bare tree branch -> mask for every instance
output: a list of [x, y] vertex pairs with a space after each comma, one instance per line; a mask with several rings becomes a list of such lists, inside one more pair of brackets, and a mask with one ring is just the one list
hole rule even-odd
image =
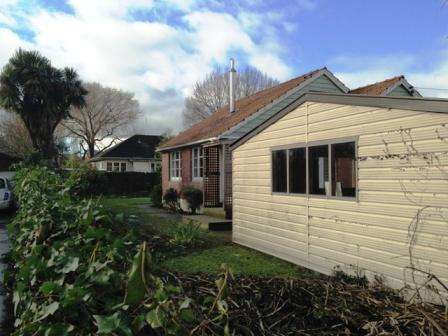
[[[185, 107], [183, 113], [184, 126], [188, 127], [207, 117], [228, 103], [229, 97], [229, 92], [228, 73], [217, 68], [208, 74], [204, 80], [196, 83], [194, 87], [193, 94], [185, 99]], [[250, 95], [261, 90], [277, 85], [278, 81], [271, 78], [257, 69], [252, 67], [248, 67], [236, 74], [235, 89], [235, 98], [239, 99]]]
[[8, 154], [19, 157], [25, 157], [33, 151], [33, 144], [30, 136], [28, 131], [23, 122], [19, 116], [15, 114], [3, 112], [1, 115], [0, 124], [1, 141], [2, 151], [6, 151]]
[[84, 107], [71, 109], [71, 118], [64, 122], [63, 126], [68, 133], [75, 137], [80, 139], [83, 147], [86, 146], [86, 150], [89, 157], [93, 157], [96, 151], [105, 149], [98, 146], [101, 141], [109, 137], [114, 137], [114, 140], [110, 143], [114, 144], [116, 139], [126, 131], [128, 126], [136, 119], [140, 113], [140, 109], [139, 104], [132, 93], [126, 92], [116, 89], [101, 86], [99, 83], [88, 83], [83, 86], [89, 91], [86, 97], [86, 103]]

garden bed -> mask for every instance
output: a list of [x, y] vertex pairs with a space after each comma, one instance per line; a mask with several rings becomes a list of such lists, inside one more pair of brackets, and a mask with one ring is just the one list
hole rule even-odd
[[[443, 307], [430, 304], [408, 304], [395, 292], [378, 283], [368, 286], [364, 279], [343, 276], [287, 279], [283, 278], [237, 277], [228, 281], [226, 302], [228, 306], [228, 322], [231, 330], [237, 335], [446, 335], [448, 328], [448, 317]], [[195, 275], [176, 274], [176, 279], [182, 286], [186, 294], [200, 302], [211, 295], [216, 295], [215, 277], [203, 274]], [[219, 334], [221, 328], [205, 318], [200, 330], [209, 330]]]
[[[216, 239], [191, 223], [175, 223], [158, 219], [152, 226], [150, 221], [158, 218], [144, 213], [139, 210], [134, 213], [115, 213], [109, 208], [100, 206], [99, 201], [78, 199], [71, 194], [75, 179], [68, 179], [69, 184], [47, 168], [28, 168], [18, 172], [17, 193], [21, 206], [16, 217], [9, 227], [12, 239], [12, 250], [8, 257], [12, 265], [6, 278], [13, 305], [15, 328], [13, 335], [43, 335], [48, 336], [71, 335], [339, 335], [446, 335], [448, 324], [444, 307], [418, 303], [406, 304], [397, 293], [379, 284], [369, 286], [364, 278], [351, 278], [341, 273], [334, 278], [302, 271], [297, 267], [275, 258]], [[138, 209], [139, 200], [134, 199], [130, 202]], [[227, 263], [219, 269], [219, 262]], [[235, 269], [236, 277], [232, 274], [232, 265]]]

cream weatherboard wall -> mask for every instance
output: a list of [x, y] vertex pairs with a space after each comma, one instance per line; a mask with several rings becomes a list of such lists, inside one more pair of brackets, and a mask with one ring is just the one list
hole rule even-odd
[[[233, 152], [233, 241], [307, 267], [328, 274], [338, 267], [347, 272], [360, 272], [372, 279], [376, 274], [382, 276], [388, 285], [398, 288], [423, 282], [426, 276], [413, 268], [434, 274], [448, 284], [448, 114], [379, 108], [316, 103], [304, 103], [238, 147]], [[271, 151], [273, 147], [313, 141], [330, 140], [357, 136], [357, 170], [358, 198], [351, 200], [346, 200], [297, 195], [275, 194], [271, 193]]]

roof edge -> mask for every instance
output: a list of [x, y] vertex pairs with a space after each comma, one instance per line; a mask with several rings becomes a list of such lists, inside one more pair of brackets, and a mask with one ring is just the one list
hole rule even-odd
[[412, 97], [423, 97], [407, 80], [405, 77], [406, 76], [401, 76], [401, 79], [391, 87], [383, 93], [385, 94], [383, 95], [387, 95], [395, 89], [401, 85], [410, 93]]
[[358, 106], [367, 106], [383, 108], [391, 108], [417, 111], [441, 113], [448, 113], [448, 99], [438, 98], [414, 97], [376, 96], [372, 95], [352, 94], [341, 94], [318, 92], [306, 92], [301, 96], [276, 114], [231, 144], [230, 149], [234, 150], [278, 120], [288, 113], [295, 109], [306, 102], [325, 103]]
[[261, 108], [256, 112], [246, 118], [239, 123], [233, 126], [227, 130], [221, 133], [218, 137], [220, 139], [236, 139], [239, 137], [231, 137], [232, 133], [242, 125], [248, 121], [252, 120], [281, 101], [287, 98], [296, 92], [301, 90], [322, 76], [326, 76], [330, 81], [345, 93], [347, 93], [351, 90], [346, 86], [330, 71], [325, 67], [324, 68], [317, 70], [312, 76], [293, 88], [289, 90], [271, 102], [267, 104]]
[[198, 145], [207, 142], [216, 140], [220, 140], [219, 139], [218, 137], [211, 137], [213, 138], [202, 139], [194, 141], [187, 143], [180, 144], [167, 147], [162, 147], [156, 148], [156, 152], [161, 152], [161, 153], [175, 149], [177, 149], [194, 145]]

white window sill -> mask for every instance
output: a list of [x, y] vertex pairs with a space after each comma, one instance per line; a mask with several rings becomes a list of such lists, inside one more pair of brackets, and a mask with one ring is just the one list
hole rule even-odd
[[179, 177], [172, 177], [171, 176], [170, 181], [175, 181], [176, 182], [181, 181], [181, 178]]

